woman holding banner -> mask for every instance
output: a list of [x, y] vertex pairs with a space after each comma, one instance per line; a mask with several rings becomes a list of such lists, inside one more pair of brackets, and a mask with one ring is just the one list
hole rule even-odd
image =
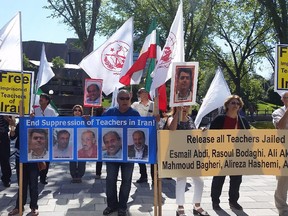
[[[72, 161], [70, 162], [69, 163], [70, 173], [72, 178], [71, 183], [81, 183], [82, 181], [82, 177], [84, 176], [86, 167], [86, 162], [84, 161], [78, 162]], [[76, 105], [72, 108], [73, 116], [82, 116], [83, 114], [83, 107], [80, 105]]]
[[[170, 112], [170, 117], [168, 117], [168, 121], [167, 123], [169, 130], [185, 130], [196, 129], [195, 125], [192, 119], [189, 115], [189, 106], [184, 106], [182, 107], [173, 107], [171, 114]], [[200, 205], [201, 200], [203, 191], [204, 184], [203, 180], [199, 177], [192, 177], [195, 188], [194, 190], [193, 203], [194, 203], [193, 208], [193, 213], [194, 215], [205, 216], [209, 216], [209, 214], [205, 211], [203, 209]], [[186, 185], [187, 177], [178, 177], [176, 180], [176, 202], [178, 206], [178, 208], [176, 212], [176, 216], [186, 216], [184, 208], [185, 198], [185, 189]]]
[[[225, 115], [219, 115], [211, 122], [210, 129], [250, 129], [249, 123], [245, 119], [239, 115], [239, 111], [240, 111], [244, 104], [241, 98], [237, 95], [231, 95], [225, 100], [224, 105]], [[235, 175], [230, 177], [229, 200], [229, 204], [231, 208], [238, 210], [243, 210], [242, 206], [238, 204], [239, 194], [240, 185], [242, 181], [242, 175]], [[212, 206], [214, 210], [221, 210], [220, 204], [220, 196], [222, 192], [222, 189], [226, 176], [214, 176], [212, 182], [211, 190]]]

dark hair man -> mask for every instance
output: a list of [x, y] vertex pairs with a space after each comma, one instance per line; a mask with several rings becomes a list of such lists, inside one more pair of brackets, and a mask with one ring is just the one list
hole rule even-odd
[[145, 135], [144, 131], [140, 130], [135, 130], [132, 135], [133, 141], [133, 145], [129, 145], [128, 148], [128, 157], [134, 159], [147, 159], [148, 155], [148, 145], [145, 144]]
[[176, 83], [176, 89], [175, 102], [190, 101], [192, 101], [192, 72], [191, 68], [178, 68], [177, 72]]

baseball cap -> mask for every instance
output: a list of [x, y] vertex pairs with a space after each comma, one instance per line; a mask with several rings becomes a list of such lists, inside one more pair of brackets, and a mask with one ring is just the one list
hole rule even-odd
[[143, 87], [139, 89], [137, 93], [140, 94], [144, 92], [148, 93], [148, 91], [144, 88]]

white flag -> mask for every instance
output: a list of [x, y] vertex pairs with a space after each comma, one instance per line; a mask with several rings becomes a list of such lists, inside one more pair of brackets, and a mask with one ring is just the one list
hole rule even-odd
[[162, 85], [172, 77], [172, 62], [185, 62], [184, 55], [184, 45], [183, 22], [183, 5], [181, 0], [175, 17], [170, 29], [170, 32], [166, 41], [164, 48], [163, 48], [161, 57], [156, 66], [154, 71], [152, 75], [153, 79], [150, 90], [151, 96], [154, 94], [156, 88], [160, 87]]
[[118, 91], [117, 87], [116, 86], [114, 91], [113, 91], [111, 103], [110, 107], [114, 107], [118, 106], [117, 97], [119, 89]]
[[40, 64], [36, 80], [35, 92], [36, 94], [39, 88], [40, 87], [46, 84], [49, 80], [55, 76], [55, 75], [48, 62], [46, 57], [45, 48], [44, 43], [42, 46], [42, 50], [41, 55]]
[[[128, 70], [131, 66], [133, 62], [133, 17], [131, 17], [103, 44], [97, 49], [84, 58], [78, 65], [92, 78], [103, 79], [103, 87], [102, 89], [106, 96], [114, 91], [115, 87], [120, 88], [124, 86], [119, 81], [120, 75], [122, 70]], [[130, 48], [132, 50], [129, 52]]]
[[20, 16], [20, 12], [18, 12], [0, 31], [0, 70], [7, 71], [18, 71], [22, 72], [22, 46], [21, 35]]
[[218, 108], [223, 106], [225, 101], [231, 94], [230, 90], [226, 82], [222, 72], [220, 68], [218, 68], [216, 72], [215, 76], [208, 90], [201, 106], [196, 117], [195, 122], [196, 128], [198, 128], [201, 122], [203, 117], [212, 111]]

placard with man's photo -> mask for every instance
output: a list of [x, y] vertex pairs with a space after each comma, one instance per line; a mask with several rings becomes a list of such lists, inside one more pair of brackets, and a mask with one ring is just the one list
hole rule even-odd
[[41, 161], [45, 160], [49, 160], [49, 129], [45, 128], [29, 128], [28, 131], [28, 161], [38, 160]]
[[127, 142], [128, 140], [127, 152], [128, 160], [147, 161], [149, 160], [149, 130], [146, 128], [128, 128], [127, 131]]
[[74, 132], [73, 128], [53, 128], [53, 148], [52, 155], [53, 159], [60, 160], [74, 159], [73, 158], [74, 141], [73, 143]]
[[103, 79], [85, 79], [84, 96], [84, 107], [100, 107], [102, 104], [102, 95]]
[[172, 65], [172, 77], [171, 81], [170, 100], [170, 107], [181, 106], [188, 106], [195, 105], [196, 103], [197, 82], [198, 80], [198, 67], [199, 63], [197, 62], [174, 62]]

